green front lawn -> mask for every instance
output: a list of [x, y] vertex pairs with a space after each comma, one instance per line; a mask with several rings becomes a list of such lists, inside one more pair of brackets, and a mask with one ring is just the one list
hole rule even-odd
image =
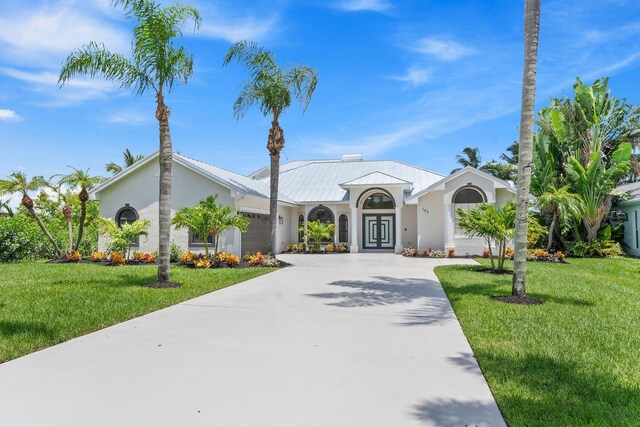
[[[638, 425], [640, 418], [640, 261], [631, 259], [568, 259], [568, 264], [528, 263], [528, 294], [544, 301], [542, 306], [518, 306], [490, 300], [490, 295], [509, 295], [511, 290], [511, 276], [475, 272], [480, 267], [466, 266], [437, 267], [436, 273], [441, 281], [508, 425], [515, 426]], [[481, 264], [488, 265], [487, 260], [480, 259]]]
[[256, 277], [274, 270], [269, 268], [199, 270], [182, 267], [172, 267], [172, 280], [183, 284], [181, 288], [159, 289], [144, 288], [139, 285], [155, 281], [157, 268], [153, 266], [132, 266], [110, 267], [87, 264], [46, 264], [35, 262], [0, 264], [0, 363], [58, 343], [177, 303], [216, 290]]

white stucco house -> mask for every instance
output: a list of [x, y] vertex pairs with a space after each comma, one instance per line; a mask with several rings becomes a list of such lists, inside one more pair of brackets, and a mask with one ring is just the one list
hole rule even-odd
[[[469, 209], [482, 202], [500, 205], [515, 198], [515, 189], [507, 182], [473, 168], [467, 167], [447, 176], [392, 160], [363, 160], [361, 155], [346, 155], [339, 159], [283, 162], [280, 169], [277, 232], [277, 246], [282, 253], [290, 244], [302, 241], [298, 229], [308, 221], [319, 220], [335, 223], [334, 242], [348, 245], [351, 252], [374, 251], [401, 252], [403, 247], [416, 247], [421, 250], [454, 248], [457, 254], [481, 254], [485, 245], [484, 240], [466, 238], [456, 226], [456, 208]], [[218, 194], [218, 203], [233, 206], [250, 220], [249, 232], [230, 232], [223, 236], [220, 247], [229, 252], [239, 254], [261, 250], [268, 251], [269, 169], [263, 168], [247, 176], [235, 173], [176, 153], [173, 157], [172, 211], [194, 204], [208, 196]], [[151, 221], [149, 237], [140, 239], [136, 250], [151, 252], [158, 248], [158, 187], [159, 169], [156, 152], [104, 182], [92, 192], [92, 197], [100, 201], [100, 216], [114, 218], [118, 223], [143, 218]], [[172, 230], [172, 240], [184, 250], [201, 251], [204, 243], [185, 230]], [[106, 242], [102, 237], [99, 243], [100, 250], [106, 249]]]

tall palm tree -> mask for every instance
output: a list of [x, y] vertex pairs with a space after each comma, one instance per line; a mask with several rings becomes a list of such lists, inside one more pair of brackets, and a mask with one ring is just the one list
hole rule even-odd
[[32, 199], [29, 195], [30, 192], [35, 192], [48, 185], [47, 181], [41, 176], [34, 176], [29, 180], [24, 172], [14, 172], [5, 179], [0, 180], [0, 196], [6, 194], [17, 193], [22, 194], [21, 204], [25, 207], [54, 247], [58, 256], [62, 257], [63, 253], [56, 241], [50, 233], [34, 209], [34, 203]]
[[241, 41], [232, 45], [225, 58], [223, 64], [225, 66], [234, 59], [248, 70], [251, 80], [245, 84], [234, 104], [234, 115], [238, 120], [253, 105], [258, 104], [263, 116], [271, 116], [272, 120], [267, 142], [267, 146], [270, 156], [270, 229], [271, 249], [273, 254], [277, 254], [276, 235], [278, 189], [279, 177], [279, 157], [285, 143], [284, 133], [279, 123], [280, 116], [290, 107], [293, 98], [297, 99], [305, 112], [307, 108], [317, 85], [318, 75], [315, 69], [302, 65], [290, 68], [277, 65], [274, 53], [258, 46], [253, 42]]
[[[479, 149], [470, 147], [465, 147], [462, 151], [462, 155], [456, 155], [456, 159], [457, 163], [464, 167], [468, 167], [479, 168], [481, 163], [481, 159]], [[452, 169], [451, 173], [455, 173], [462, 168], [457, 168], [453, 170]]]
[[98, 184], [103, 181], [103, 178], [98, 176], [91, 176], [89, 173], [89, 169], [85, 170], [76, 169], [70, 166], [68, 167], [74, 170], [72, 173], [62, 176], [59, 183], [68, 186], [70, 190], [79, 190], [78, 197], [81, 203], [81, 211], [79, 221], [77, 240], [72, 250], [78, 250], [82, 241], [86, 217], [86, 204], [89, 199], [89, 191], [93, 189]]
[[13, 217], [14, 215], [13, 209], [11, 208], [10, 203], [9, 205], [10, 200], [0, 200], [0, 211], [4, 210], [6, 215], [6, 216]]
[[548, 237], [547, 250], [552, 249], [554, 235], [556, 230], [562, 231], [567, 229], [570, 225], [572, 220], [579, 219], [583, 211], [581, 198], [577, 195], [570, 192], [568, 185], [560, 188], [552, 187], [548, 188], [547, 191], [537, 197], [536, 204], [541, 211], [549, 213], [552, 218], [549, 226]]
[[105, 165], [105, 170], [113, 175], [119, 174], [123, 170], [131, 166], [144, 158], [143, 154], [133, 155], [127, 147], [123, 152], [123, 165], [120, 165], [114, 162], [110, 162]]
[[92, 42], [72, 52], [68, 57], [62, 68], [58, 82], [61, 87], [75, 76], [88, 75], [92, 77], [99, 76], [117, 83], [123, 88], [133, 89], [138, 96], [148, 92], [154, 93], [157, 105], [155, 114], [159, 127], [159, 162], [160, 168], [159, 191], [159, 237], [157, 282], [162, 285], [170, 285], [170, 237], [172, 146], [169, 125], [170, 110], [165, 101], [165, 94], [171, 92], [175, 85], [180, 82], [187, 83], [193, 72], [193, 57], [184, 46], [175, 45], [175, 40], [182, 36], [184, 26], [190, 21], [194, 21], [194, 30], [198, 28], [200, 23], [200, 15], [196, 8], [178, 3], [165, 7], [150, 0], [114, 0], [112, 5], [123, 5], [127, 18], [135, 20], [131, 57], [111, 52], [102, 44]]
[[525, 0], [524, 33], [524, 64], [518, 159], [518, 175], [516, 200], [517, 206], [514, 245], [514, 270], [512, 286], [512, 295], [521, 297], [526, 295], [526, 274], [527, 236], [531, 174], [531, 168], [533, 152], [533, 133], [538, 46], [540, 19], [540, 0]]

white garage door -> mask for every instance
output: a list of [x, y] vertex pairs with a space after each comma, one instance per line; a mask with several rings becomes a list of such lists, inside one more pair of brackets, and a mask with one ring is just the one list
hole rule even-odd
[[239, 213], [249, 220], [249, 226], [247, 232], [241, 234], [241, 249], [243, 254], [249, 252], [254, 253], [260, 251], [264, 254], [268, 253], [270, 250], [269, 237], [269, 215], [244, 212]]

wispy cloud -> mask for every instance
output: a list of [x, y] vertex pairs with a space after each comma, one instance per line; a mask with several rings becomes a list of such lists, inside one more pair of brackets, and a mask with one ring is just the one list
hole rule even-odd
[[22, 118], [16, 112], [10, 109], [0, 109], [0, 120], [5, 121], [14, 121], [19, 120]]
[[383, 12], [392, 8], [392, 2], [385, 0], [345, 0], [335, 3], [334, 7], [338, 9], [351, 12], [364, 11]]
[[423, 68], [413, 67], [409, 68], [405, 74], [401, 75], [390, 76], [389, 78], [395, 80], [407, 83], [413, 87], [421, 86], [429, 81], [431, 74], [430, 70]]
[[454, 61], [466, 56], [472, 55], [477, 52], [473, 49], [455, 41], [434, 37], [427, 37], [418, 41], [412, 50], [416, 51], [440, 61]]
[[[128, 109], [130, 110], [121, 110], [109, 116], [108, 121], [112, 123], [128, 125], [133, 126], [137, 126], [146, 125], [154, 122], [155, 120], [152, 114], [148, 114], [148, 112], [142, 112], [139, 110]], [[154, 110], [149, 110], [152, 112]]]
[[197, 35], [209, 38], [225, 40], [232, 43], [237, 41], [244, 40], [261, 41], [268, 35], [273, 34], [277, 27], [278, 18], [274, 16], [270, 18], [261, 18], [249, 16], [230, 22], [225, 22], [225, 20], [218, 20], [218, 22], [208, 22], [204, 21]]

